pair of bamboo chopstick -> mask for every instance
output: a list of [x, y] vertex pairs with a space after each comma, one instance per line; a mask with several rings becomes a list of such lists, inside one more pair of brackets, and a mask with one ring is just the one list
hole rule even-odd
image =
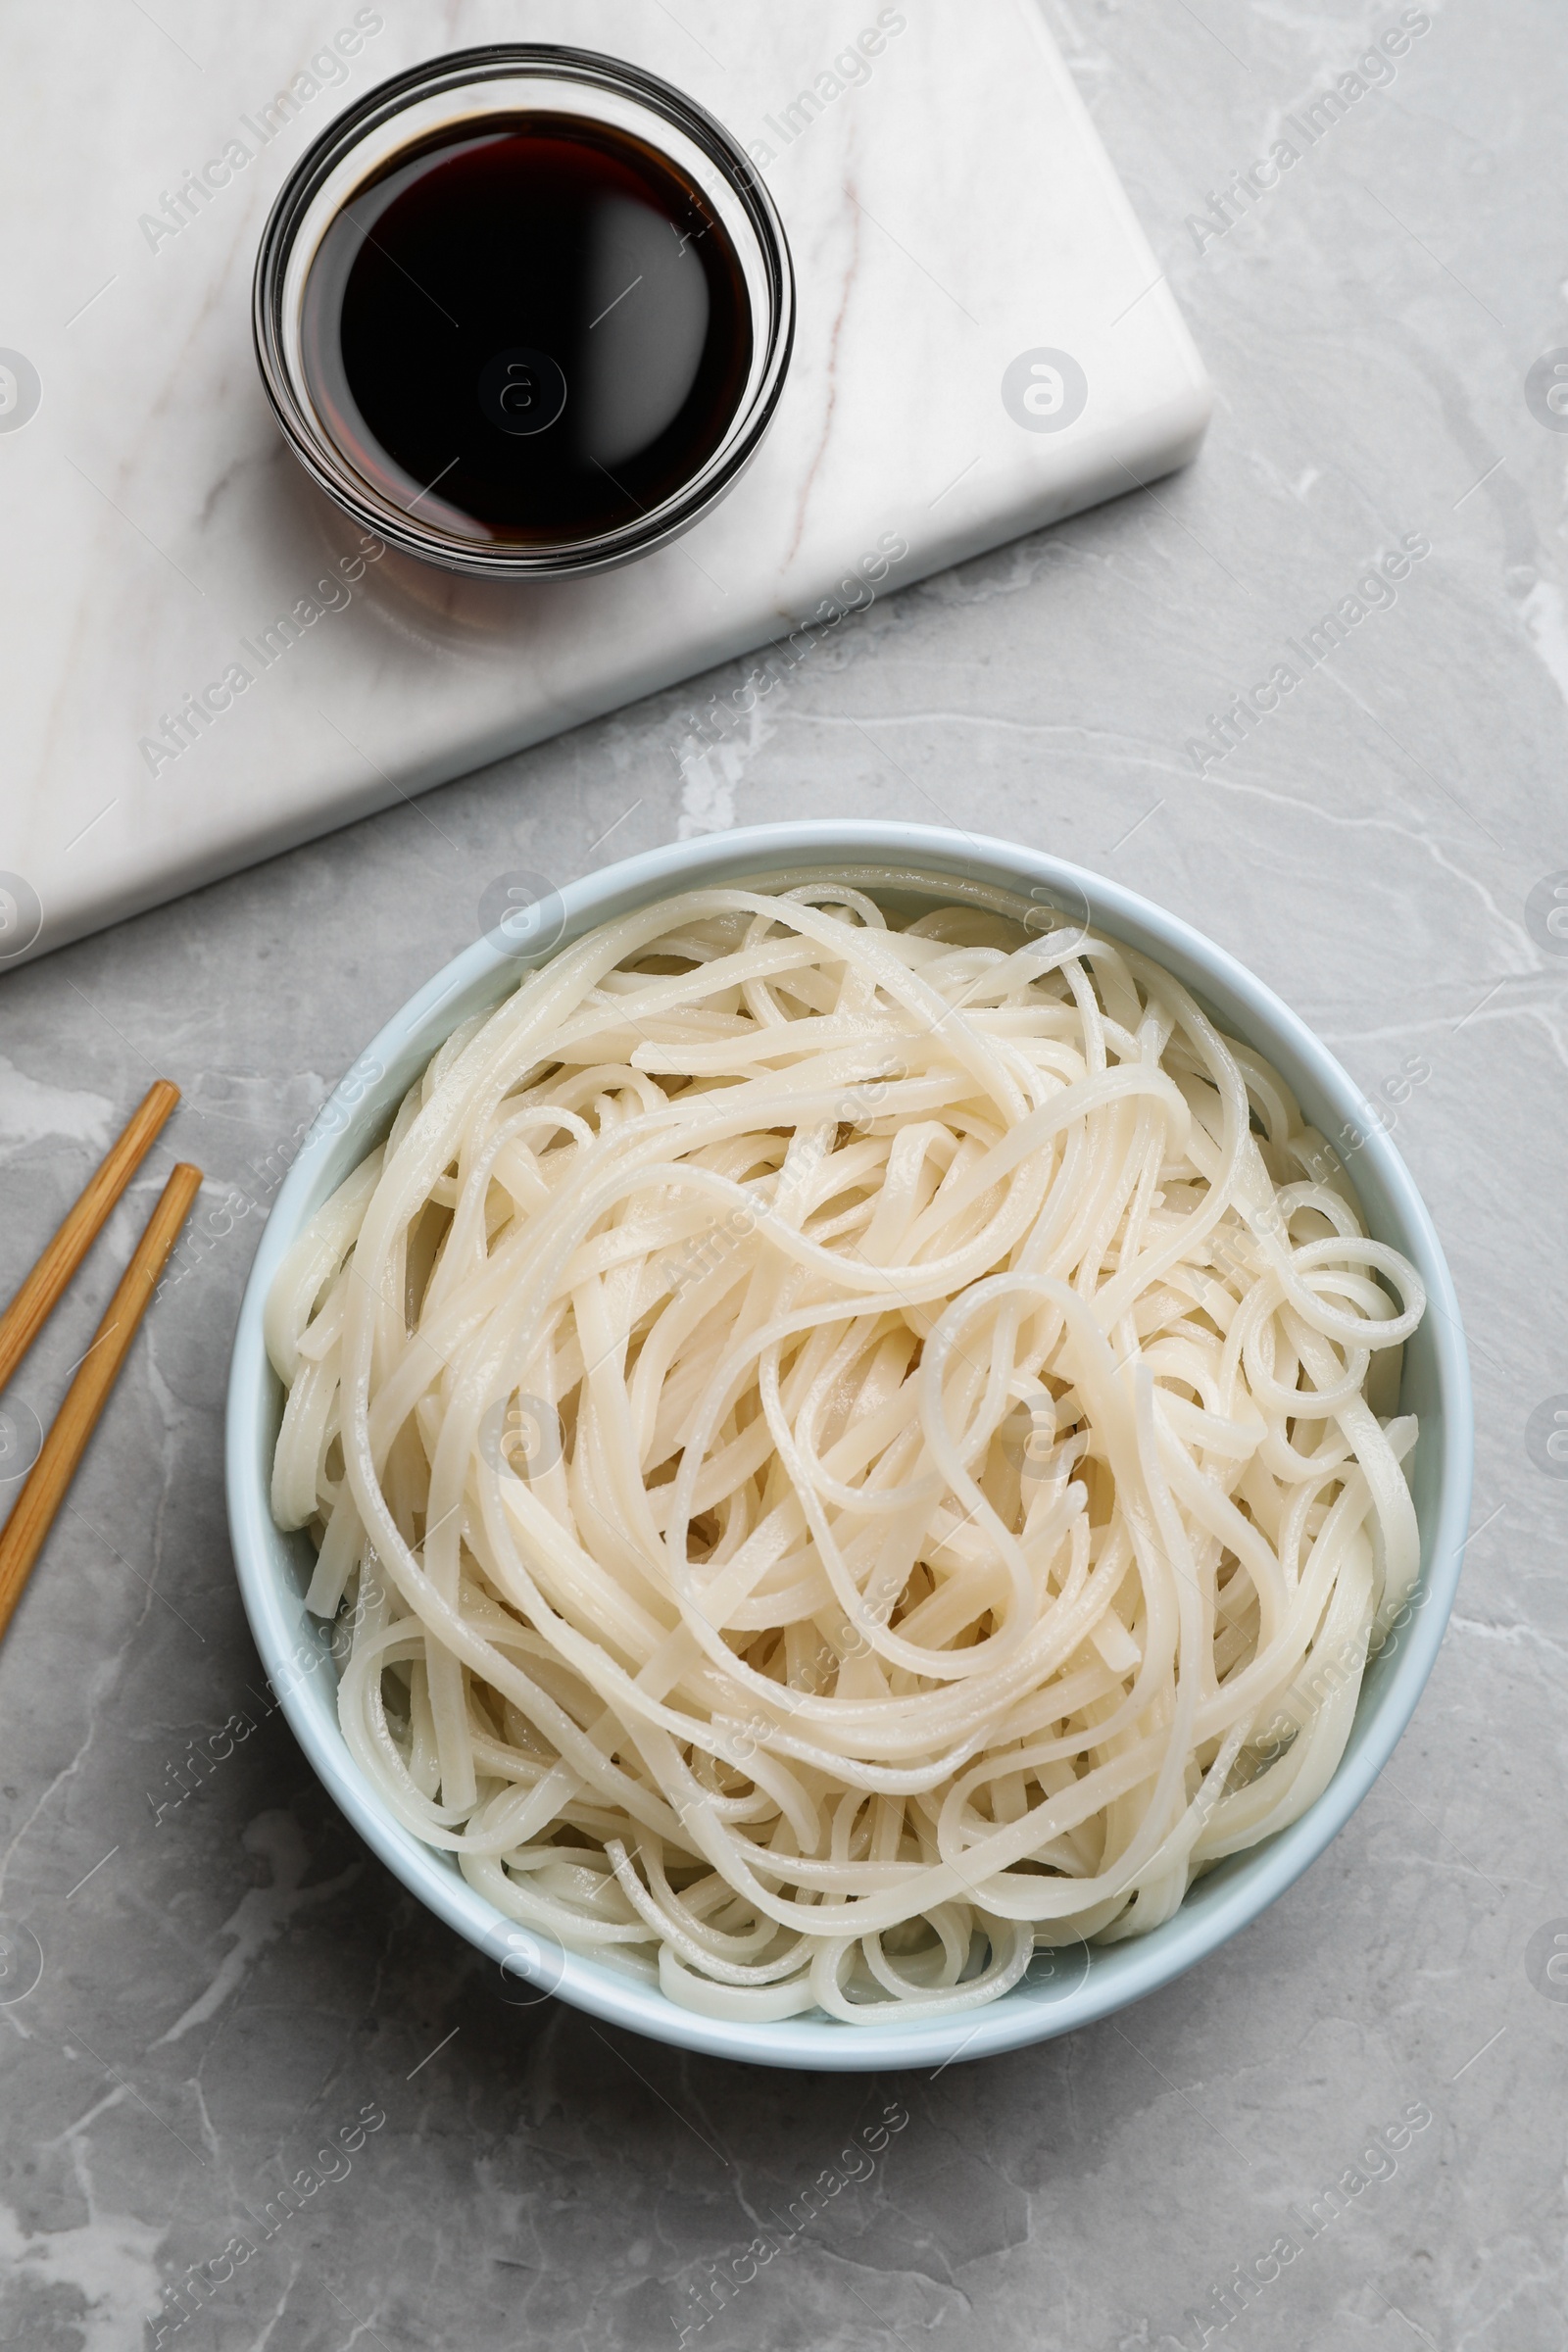
[[[202, 1181], [200, 1168], [179, 1162], [171, 1175], [89, 1348], [82, 1360], [0, 1536], [0, 1631], [3, 1635], [135, 1335], [157, 1281]], [[179, 1089], [165, 1079], [154, 1084], [0, 1318], [0, 1393], [9, 1381], [179, 1099]]]

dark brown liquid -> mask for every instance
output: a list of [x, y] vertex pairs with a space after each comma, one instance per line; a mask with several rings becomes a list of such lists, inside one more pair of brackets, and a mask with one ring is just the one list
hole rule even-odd
[[312, 264], [304, 301], [302, 361], [317, 411], [350, 466], [412, 517], [469, 540], [540, 545], [585, 541], [636, 521], [690, 482], [721, 443], [745, 388], [752, 353], [749, 299], [735, 248], [704, 198], [663, 156], [626, 133], [552, 114], [453, 130], [393, 160], [332, 221]]

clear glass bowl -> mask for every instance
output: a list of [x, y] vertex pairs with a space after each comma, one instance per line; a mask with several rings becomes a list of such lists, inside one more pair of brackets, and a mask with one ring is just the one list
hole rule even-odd
[[[758, 449], [779, 400], [792, 349], [795, 310], [793, 270], [782, 220], [743, 149], [707, 111], [669, 84], [622, 61], [555, 45], [506, 44], [450, 53], [383, 82], [335, 120], [301, 159], [277, 197], [261, 241], [254, 285], [253, 323], [262, 381], [286, 439], [314, 481], [356, 520], [405, 552], [454, 569], [487, 577], [559, 577], [612, 567], [642, 556], [681, 533], [725, 495]], [[510, 127], [550, 116], [622, 134], [653, 148], [693, 188], [723, 228], [739, 264], [750, 329], [750, 357], [733, 410], [705, 458], [659, 502], [607, 528], [572, 537], [504, 536], [396, 478], [396, 468], [363, 467], [348, 456], [306, 365], [307, 289], [329, 229], [368, 182], [382, 182], [399, 158], [456, 132]]]

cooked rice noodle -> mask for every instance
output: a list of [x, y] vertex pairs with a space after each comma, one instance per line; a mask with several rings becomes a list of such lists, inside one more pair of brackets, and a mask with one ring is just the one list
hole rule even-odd
[[1198, 1873], [1293, 1822], [1324, 1788], [1345, 1746], [1366, 1659], [1416, 1582], [1419, 1540], [1405, 1471], [1417, 1424], [1394, 1414], [1401, 1349], [1425, 1306], [1415, 1269], [1367, 1235], [1350, 1184], [1272, 1068], [1219, 1032], [1171, 974], [1110, 939], [1020, 918], [993, 892], [896, 927], [914, 878], [888, 872], [781, 892], [704, 888], [611, 921], [563, 951], [442, 1047], [372, 1152], [290, 1250], [270, 1296], [267, 1345], [288, 1395], [272, 1478], [273, 1514], [318, 1546], [308, 1608], [352, 1630], [339, 1717], [356, 1763], [391, 1813], [523, 1928], [645, 1976], [690, 2009], [753, 2021], [819, 2010], [858, 2025], [954, 2013], [997, 1999], [1042, 1950], [1136, 1936], [1169, 1918]]

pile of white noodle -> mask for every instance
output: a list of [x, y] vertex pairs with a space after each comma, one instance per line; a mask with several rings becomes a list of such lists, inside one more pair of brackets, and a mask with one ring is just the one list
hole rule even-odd
[[857, 2024], [959, 2011], [1001, 1996], [1042, 1949], [1137, 1935], [1168, 1918], [1198, 1872], [1291, 1823], [1324, 1788], [1344, 1749], [1365, 1660], [1416, 1580], [1418, 1536], [1404, 1471], [1417, 1424], [1392, 1417], [1401, 1348], [1425, 1306], [1414, 1269], [1366, 1235], [1346, 1176], [1268, 1065], [1218, 1032], [1165, 970], [1097, 935], [1026, 928], [991, 893], [893, 928], [867, 891], [906, 906], [913, 878], [887, 872], [781, 893], [704, 888], [609, 923], [557, 956], [439, 1051], [390, 1130], [286, 1256], [268, 1305], [268, 1348], [288, 1395], [272, 1483], [274, 1516], [318, 1544], [310, 1609], [353, 1613], [339, 1716], [354, 1757], [389, 1809], [514, 1922], [657, 1980], [670, 1999], [716, 2016], [774, 2020], [815, 2007]]

